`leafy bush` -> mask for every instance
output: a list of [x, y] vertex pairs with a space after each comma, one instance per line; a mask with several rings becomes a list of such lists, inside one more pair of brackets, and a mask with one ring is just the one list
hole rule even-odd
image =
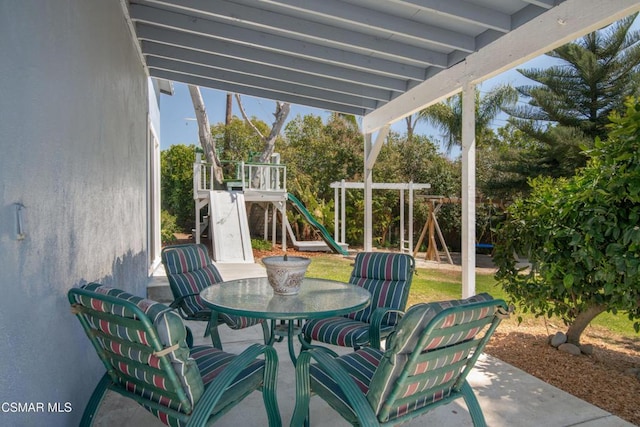
[[178, 232], [179, 229], [176, 223], [176, 217], [172, 215], [165, 210], [161, 210], [161, 240], [163, 244], [171, 243], [176, 240], [174, 233]]
[[[590, 157], [586, 167], [569, 179], [536, 179], [531, 182], [533, 193], [526, 199], [516, 201], [508, 210], [508, 218], [498, 229], [498, 242], [494, 259], [499, 269], [497, 278], [515, 302], [537, 315], [559, 315], [569, 326], [567, 336], [570, 343], [578, 344], [584, 329], [594, 317], [603, 312], [625, 311], [638, 332], [640, 315], [640, 209], [640, 101], [629, 100], [625, 117], [612, 115], [608, 142], [596, 139], [595, 148], [585, 153]], [[513, 253], [528, 257], [532, 268], [526, 273], [517, 268]]]
[[176, 223], [180, 230], [178, 231], [189, 231], [194, 228], [195, 206], [193, 195], [193, 167], [196, 149], [195, 145], [173, 145], [168, 149], [161, 151], [161, 192], [162, 208], [175, 216]]
[[252, 248], [258, 250], [267, 251], [272, 249], [272, 245], [270, 241], [268, 241], [260, 239], [251, 239], [251, 244]]

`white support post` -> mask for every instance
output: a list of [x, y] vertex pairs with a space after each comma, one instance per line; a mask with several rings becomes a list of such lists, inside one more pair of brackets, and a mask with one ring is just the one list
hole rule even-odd
[[277, 206], [274, 202], [271, 207], [272, 211], [272, 232], [271, 230], [272, 236], [272, 247], [275, 248], [277, 241], [277, 219], [278, 211]]
[[334, 190], [334, 239], [337, 243], [339, 240], [339, 234], [340, 230], [339, 215], [340, 214], [339, 209], [339, 189], [336, 187]]
[[365, 204], [364, 233], [364, 250], [368, 252], [373, 250], [373, 246], [372, 205], [372, 193], [373, 181], [372, 170], [378, 155], [386, 138], [389, 134], [390, 124], [386, 124], [379, 131], [376, 137], [375, 144], [372, 144], [372, 134], [367, 132], [364, 136], [365, 144], [364, 150], [365, 154], [364, 163], [364, 200]]
[[405, 252], [405, 226], [404, 221], [405, 223], [404, 212], [404, 189], [400, 189], [400, 230], [401, 234], [400, 241], [400, 252], [403, 253]]
[[285, 253], [287, 250], [287, 243], [286, 226], [288, 222], [286, 214], [286, 201], [282, 201], [281, 204], [282, 208], [281, 212], [282, 216], [282, 232], [281, 230], [282, 236], [282, 249]]
[[364, 167], [364, 252], [371, 252], [373, 247], [372, 236], [372, 185], [373, 181], [372, 174], [372, 165], [370, 168], [367, 160], [372, 150], [372, 133], [364, 134], [365, 169]]
[[269, 229], [268, 231], [269, 225], [269, 211], [270, 207], [268, 203], [265, 208], [264, 217], [263, 236], [263, 240], [268, 241]]
[[341, 238], [340, 243], [346, 243], [346, 184], [343, 178], [341, 181]]
[[469, 82], [465, 82], [462, 93], [462, 246], [461, 250], [462, 262], [462, 299], [475, 295], [475, 240], [476, 236], [475, 225], [475, 146], [475, 86]]
[[413, 219], [414, 197], [414, 186], [413, 181], [410, 181], [409, 186], [409, 233], [408, 240], [409, 238], [408, 254], [413, 250]]

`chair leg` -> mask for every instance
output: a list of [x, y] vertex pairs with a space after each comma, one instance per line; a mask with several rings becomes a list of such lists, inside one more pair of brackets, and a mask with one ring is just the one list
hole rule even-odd
[[217, 316], [212, 315], [207, 325], [207, 328], [205, 332], [205, 336], [210, 335], [213, 347], [223, 350], [222, 344], [218, 330]]
[[483, 414], [476, 397], [472, 389], [466, 380], [465, 380], [461, 388], [462, 394], [468, 409], [474, 426], [477, 427], [486, 427], [486, 422]]
[[273, 347], [268, 346], [264, 349], [265, 359], [265, 369], [262, 389], [263, 399], [268, 418], [269, 427], [282, 427], [282, 421], [277, 400], [277, 395], [278, 359], [277, 353]]
[[310, 423], [310, 415], [309, 406], [311, 394], [309, 375], [310, 356], [306, 352], [302, 352], [299, 357], [295, 368], [296, 384], [296, 399], [294, 411], [290, 423], [290, 427], [298, 427], [303, 426], [308, 427]]
[[96, 386], [86, 406], [80, 423], [80, 427], [87, 427], [91, 426], [95, 415], [106, 393], [109, 389], [109, 385], [111, 384], [111, 379], [107, 373], [105, 373], [100, 381]]
[[263, 336], [265, 345], [270, 345], [271, 341], [271, 333], [270, 329], [268, 325], [268, 321], [264, 320], [266, 321], [261, 322], [261, 326], [263, 331]]

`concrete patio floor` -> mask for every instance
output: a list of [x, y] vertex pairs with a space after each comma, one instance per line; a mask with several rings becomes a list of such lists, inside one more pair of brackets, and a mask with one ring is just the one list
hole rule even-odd
[[[567, 427], [571, 426], [592, 427], [620, 427], [633, 425], [491, 356], [483, 355], [469, 377], [469, 381], [477, 397], [489, 426], [502, 427]], [[104, 427], [156, 427], [164, 425], [139, 405], [110, 391], [99, 409], [94, 425]], [[295, 383], [294, 368], [288, 354], [286, 342], [275, 343], [279, 358], [279, 366], [277, 391], [283, 425], [288, 426], [295, 404]], [[216, 426], [253, 427], [267, 426], [267, 421], [261, 394], [256, 391], [219, 420]], [[465, 402], [461, 400], [439, 408], [402, 426], [440, 425], [450, 427], [462, 427], [473, 426]], [[235, 332], [224, 326], [219, 331], [226, 352], [239, 353], [252, 343], [261, 342], [262, 334], [260, 326]], [[328, 427], [349, 425], [321, 399], [314, 396], [311, 400], [311, 425]], [[217, 264], [224, 279], [261, 275], [265, 272], [257, 264], [247, 265]], [[194, 332], [196, 344], [210, 344], [209, 339], [203, 338], [204, 322], [187, 322]], [[162, 294], [162, 277], [156, 277], [157, 289], [149, 291], [150, 297]], [[331, 347], [339, 353], [346, 353], [348, 349]]]

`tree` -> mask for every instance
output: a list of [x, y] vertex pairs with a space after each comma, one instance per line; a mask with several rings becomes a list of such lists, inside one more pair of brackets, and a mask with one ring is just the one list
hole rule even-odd
[[546, 54], [558, 64], [547, 68], [522, 69], [517, 71], [535, 83], [516, 88], [527, 104], [503, 108], [511, 116], [510, 121], [520, 130], [540, 143], [534, 156], [525, 156], [518, 161], [527, 162], [527, 166], [513, 166], [512, 170], [530, 171], [528, 176], [572, 176], [576, 168], [586, 165], [586, 157], [582, 154], [583, 148], [592, 147], [596, 137], [607, 139], [606, 127], [610, 113], [621, 109], [626, 98], [637, 94], [639, 86], [640, 43], [640, 32], [632, 30], [632, 25], [637, 15], [634, 14], [604, 29], [591, 33], [576, 41], [562, 46]]
[[[382, 147], [374, 169], [374, 182], [404, 182], [427, 183], [432, 184], [428, 194], [449, 197], [458, 197], [460, 193], [460, 162], [453, 161], [440, 154], [435, 144], [426, 136], [413, 134], [409, 140], [409, 132], [405, 135], [390, 131], [386, 144]], [[384, 229], [378, 229], [385, 226], [385, 220], [399, 218], [398, 191], [385, 192], [376, 190], [374, 194], [374, 225], [378, 234], [384, 234]], [[460, 204], [445, 204], [441, 209], [438, 215], [442, 231], [454, 246], [458, 246], [456, 241], [459, 237], [460, 223]], [[414, 224], [422, 224], [426, 222], [428, 213], [426, 203], [417, 202], [414, 207]], [[416, 241], [420, 231], [420, 227], [414, 227], [414, 237]], [[381, 220], [376, 215], [377, 211], [381, 213]], [[388, 211], [392, 211], [393, 215], [384, 214]], [[398, 225], [398, 220], [394, 225]]]
[[236, 99], [243, 118], [249, 126], [253, 128], [256, 133], [263, 141], [263, 149], [261, 154], [260, 154], [258, 162], [263, 163], [269, 162], [272, 154], [274, 153], [276, 140], [288, 116], [290, 109], [290, 103], [276, 102], [276, 110], [274, 114], [275, 120], [268, 134], [263, 134], [247, 115], [242, 104], [240, 95], [236, 94]]
[[207, 161], [212, 167], [214, 178], [214, 188], [223, 188], [224, 184], [223, 172], [221, 164], [216, 151], [216, 146], [211, 134], [211, 129], [202, 96], [198, 86], [188, 85], [189, 90], [193, 105], [198, 125], [199, 139]]
[[[516, 102], [517, 94], [514, 89], [509, 86], [498, 86], [481, 98], [479, 92], [476, 92], [475, 103], [476, 114], [475, 129], [476, 143], [478, 147], [484, 147], [492, 138], [491, 124], [503, 108]], [[449, 152], [456, 146], [462, 146], [462, 94], [457, 94], [442, 103], [437, 104], [420, 111], [419, 118], [435, 126], [445, 133], [445, 148]]]
[[[287, 186], [289, 191], [299, 196], [318, 221], [324, 225], [329, 231], [333, 231], [333, 215], [332, 215], [334, 191], [330, 186], [332, 182], [342, 180], [357, 180], [362, 173], [363, 157], [362, 151], [363, 141], [353, 116], [346, 116], [335, 113], [331, 115], [325, 125], [321, 117], [313, 115], [297, 116], [285, 125], [283, 142], [279, 149], [282, 161], [287, 165]], [[299, 237], [308, 235], [311, 231], [307, 223], [290, 212], [291, 224]], [[353, 223], [357, 215], [350, 210], [347, 214], [349, 224], [346, 229], [349, 234], [346, 239], [350, 242], [356, 242]], [[346, 209], [351, 210], [354, 204], [349, 202]], [[348, 197], [352, 197], [355, 193], [349, 192]]]
[[254, 131], [254, 126], [258, 128], [262, 134], [269, 132], [269, 126], [264, 122], [254, 118], [251, 125], [238, 117], [234, 116], [228, 124], [217, 123], [211, 127], [212, 137], [216, 144], [221, 161], [243, 161], [247, 162], [252, 161], [255, 154], [260, 153], [263, 148], [263, 142], [259, 135]]
[[[542, 177], [532, 180], [532, 193], [528, 198], [516, 201], [508, 210], [509, 218], [498, 229], [498, 240], [494, 259], [499, 269], [496, 277], [513, 300], [536, 315], [559, 315], [568, 325], [567, 337], [569, 342], [579, 344], [582, 332], [594, 317], [605, 311], [626, 311], [636, 330], [640, 330], [640, 214], [640, 101], [632, 100], [627, 103], [626, 115], [622, 117], [614, 113], [610, 117], [612, 125], [608, 127], [608, 142], [596, 137], [595, 148], [584, 153], [589, 159], [587, 165], [573, 177], [556, 179]], [[514, 253], [526, 256], [531, 264], [530, 271], [524, 272], [515, 266]]]
[[361, 134], [349, 121], [345, 121], [341, 116], [335, 114], [330, 116], [326, 124], [322, 123], [322, 118], [314, 115], [297, 116], [287, 124], [284, 130], [285, 140], [280, 149], [283, 162], [287, 163], [288, 184], [294, 193], [308, 187], [315, 196], [327, 201], [333, 198], [333, 191], [330, 187], [330, 183], [343, 179], [348, 180], [361, 179], [363, 164], [363, 139]]
[[177, 225], [183, 230], [191, 230], [194, 224], [195, 210], [195, 206], [193, 200], [193, 165], [196, 149], [195, 145], [174, 145], [167, 149], [161, 151], [161, 197], [162, 209], [175, 216]]

